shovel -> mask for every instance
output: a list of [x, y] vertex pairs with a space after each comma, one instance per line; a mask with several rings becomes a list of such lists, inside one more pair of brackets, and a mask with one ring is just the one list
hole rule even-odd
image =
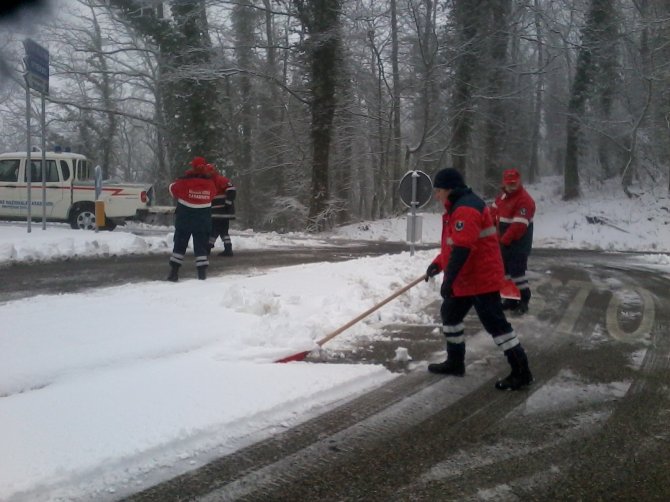
[[520, 292], [518, 288], [511, 279], [506, 279], [504, 284], [500, 291], [500, 296], [505, 299], [520, 300], [521, 296]]
[[[348, 322], [344, 325], [320, 339], [316, 343], [319, 349], [324, 344], [333, 338], [349, 328], [375, 311], [384, 305], [426, 279], [426, 275], [424, 274], [396, 291], [388, 297], [378, 303]], [[305, 359], [307, 355], [317, 348], [317, 347], [290, 355], [275, 361], [277, 363], [284, 363], [296, 361], [301, 361]]]

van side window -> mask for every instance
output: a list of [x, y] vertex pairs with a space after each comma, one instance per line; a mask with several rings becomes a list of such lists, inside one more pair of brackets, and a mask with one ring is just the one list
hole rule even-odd
[[[48, 182], [56, 182], [60, 181], [56, 163], [54, 160], [46, 160], [45, 166], [45, 170], [46, 174], [45, 179]], [[31, 160], [31, 182], [42, 182], [42, 160]]]
[[68, 162], [64, 160], [60, 160], [60, 162], [61, 172], [63, 177], [63, 181], [67, 181], [69, 180], [71, 175], [70, 170], [70, 168]]
[[6, 159], [0, 161], [0, 181], [9, 182], [18, 182], [18, 173], [20, 160], [16, 159]]
[[88, 164], [85, 160], [76, 160], [76, 167], [77, 179], [81, 181], [85, 181], [90, 179], [90, 175], [89, 171]]

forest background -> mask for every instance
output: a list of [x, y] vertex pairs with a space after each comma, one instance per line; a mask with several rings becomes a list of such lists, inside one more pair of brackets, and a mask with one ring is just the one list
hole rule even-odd
[[[498, 190], [502, 169], [517, 167], [529, 183], [544, 175], [562, 175], [564, 200], [580, 198], [580, 186], [619, 179], [622, 197], [635, 197], [652, 186], [670, 185], [670, 2], [663, 0], [156, 0], [55, 0], [37, 2], [38, 9], [21, 9], [0, 23], [0, 151], [25, 150], [27, 125], [22, 42], [28, 36], [50, 50], [50, 88], [46, 105], [47, 145], [68, 146], [102, 166], [104, 177], [155, 183], [159, 203], [171, 203], [165, 187], [183, 172], [192, 156], [202, 155], [226, 172], [238, 187], [238, 218], [244, 229], [320, 231], [341, 223], [390, 217], [404, 211], [396, 190], [405, 171], [418, 169], [430, 174], [450, 165], [463, 171], [469, 184], [489, 198]], [[32, 120], [32, 144], [40, 144], [39, 120]], [[32, 114], [39, 118], [39, 99], [32, 99]]]

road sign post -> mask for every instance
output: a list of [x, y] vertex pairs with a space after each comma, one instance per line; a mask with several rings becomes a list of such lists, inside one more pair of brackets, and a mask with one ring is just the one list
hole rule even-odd
[[423, 171], [408, 171], [401, 180], [399, 187], [399, 191], [401, 200], [410, 210], [407, 222], [407, 239], [410, 243], [410, 255], [413, 256], [414, 252], [414, 243], [421, 240], [422, 224], [422, 220], [420, 216], [416, 214], [416, 210], [426, 205], [430, 200], [432, 192], [432, 182], [429, 176]]
[[100, 197], [102, 193], [102, 186], [103, 182], [102, 169], [100, 165], [96, 165], [94, 172], [95, 172], [95, 232], [98, 232], [100, 228], [105, 225], [104, 201], [100, 200]]
[[38, 91], [41, 96], [41, 105], [42, 115], [41, 119], [42, 147], [42, 160], [41, 164], [42, 180], [42, 229], [46, 230], [46, 142], [45, 95], [49, 95], [49, 51], [28, 37], [23, 42], [26, 55], [23, 60], [25, 68], [24, 76], [26, 84], [26, 107], [27, 129], [27, 158], [26, 171], [27, 193], [27, 231], [31, 232], [32, 208], [32, 181], [31, 140], [30, 89]]
[[[31, 112], [30, 87], [26, 84], [26, 114], [27, 136], [26, 147], [27, 151], [26, 166], [31, 166]], [[31, 233], [31, 169], [24, 169], [27, 186], [27, 233]]]

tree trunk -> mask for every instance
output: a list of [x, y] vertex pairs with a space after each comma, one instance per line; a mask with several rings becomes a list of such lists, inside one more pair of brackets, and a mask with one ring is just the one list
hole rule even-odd
[[253, 7], [249, 0], [242, 0], [233, 7], [232, 19], [234, 28], [235, 50], [237, 65], [243, 71], [237, 75], [238, 91], [237, 99], [239, 103], [239, 126], [233, 128], [237, 136], [236, 175], [239, 192], [239, 208], [244, 217], [245, 224], [253, 227], [258, 224], [260, 210], [255, 207], [256, 203], [261, 202], [255, 194], [256, 190], [253, 173], [252, 134], [254, 118], [254, 106], [252, 94], [252, 88], [249, 73], [252, 69], [255, 20]]
[[[392, 44], [391, 53], [392, 75], [393, 86], [392, 93], [392, 131], [391, 138], [392, 144], [390, 161], [392, 166], [393, 178], [399, 183], [404, 171], [403, 167], [408, 168], [402, 165], [401, 153], [402, 145], [401, 118], [401, 106], [400, 95], [401, 91], [400, 82], [400, 76], [398, 56], [399, 52], [397, 10], [397, 0], [391, 0], [391, 34]], [[394, 196], [393, 200], [392, 213], [398, 208], [399, 198]]]
[[489, 41], [488, 73], [487, 77], [489, 97], [485, 128], [485, 145], [484, 166], [485, 179], [483, 194], [487, 197], [494, 197], [499, 190], [502, 167], [501, 146], [508, 126], [503, 98], [506, 89], [505, 76], [507, 57], [508, 33], [507, 21], [509, 16], [510, 6], [509, 0], [499, 0], [491, 3], [488, 19]]
[[474, 119], [474, 113], [472, 101], [472, 91], [478, 67], [478, 62], [474, 47], [474, 43], [478, 33], [477, 25], [478, 3], [470, 0], [454, 0], [454, 13], [458, 37], [457, 44], [464, 49], [458, 56], [454, 78], [455, 82], [451, 99], [452, 119], [452, 129], [450, 142], [452, 149], [452, 166], [458, 170], [465, 176], [467, 172], [467, 158], [471, 133]]
[[335, 94], [339, 53], [340, 49], [339, 21], [342, 0], [295, 0], [301, 20], [310, 36], [306, 41], [310, 78], [309, 86], [311, 93], [310, 110], [311, 114], [312, 174], [308, 229], [312, 231], [320, 231], [329, 227], [333, 221], [331, 212], [329, 186], [329, 159], [332, 136], [332, 127], [336, 104]]
[[371, 56], [372, 77], [375, 83], [375, 96], [373, 112], [376, 130], [377, 152], [374, 156], [376, 161], [375, 174], [374, 179], [376, 200], [377, 204], [375, 208], [375, 218], [385, 217], [386, 210], [390, 208], [389, 194], [393, 193], [393, 184], [386, 154], [386, 133], [387, 129], [384, 125], [383, 84], [383, 61], [379, 52], [375, 45], [374, 30], [370, 29], [368, 32], [368, 38], [370, 42]]
[[529, 183], [534, 183], [539, 174], [539, 154], [540, 134], [542, 118], [543, 100], [545, 63], [544, 58], [544, 46], [545, 42], [543, 37], [541, 19], [541, 15], [539, 7], [539, 0], [534, 0], [534, 5], [535, 13], [534, 18], [537, 41], [536, 45], [537, 57], [537, 79], [535, 85], [535, 99], [533, 105], [533, 119], [530, 160], [527, 181]]
[[614, 48], [615, 30], [613, 4], [611, 0], [591, 0], [582, 34], [582, 42], [577, 59], [575, 76], [572, 86], [568, 109], [565, 170], [564, 175], [564, 199], [569, 200], [579, 197], [579, 143], [581, 139], [581, 124], [585, 111], [586, 102], [592, 99], [594, 94], [600, 92], [600, 111], [607, 115], [611, 104], [613, 62], [616, 54]]

